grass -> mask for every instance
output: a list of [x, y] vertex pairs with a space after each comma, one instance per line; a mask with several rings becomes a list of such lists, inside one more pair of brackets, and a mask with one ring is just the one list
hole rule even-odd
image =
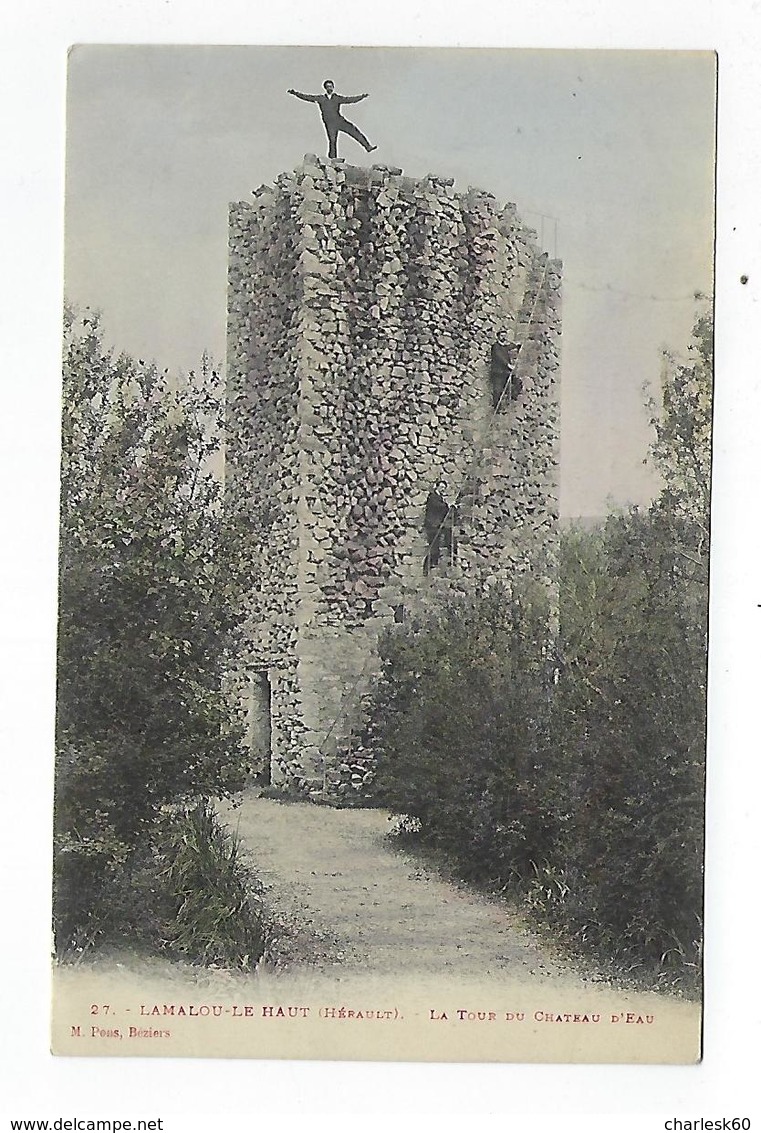
[[205, 800], [191, 810], [182, 812], [170, 835], [165, 851], [167, 861], [164, 877], [172, 905], [172, 917], [166, 927], [165, 948], [171, 953], [198, 963], [248, 969], [256, 964], [264, 952], [265, 938], [260, 905], [254, 893], [254, 884], [241, 860], [238, 839], [221, 825], [210, 801]]
[[78, 960], [95, 953], [129, 950], [145, 956], [161, 956], [197, 964], [251, 970], [264, 954], [266, 939], [257, 883], [242, 859], [238, 840], [222, 826], [209, 799], [203, 799], [191, 807], [175, 808], [163, 814], [152, 831], [150, 841], [135, 848], [124, 860], [90, 871], [69, 869], [64, 884], [56, 886], [56, 952], [62, 962]]

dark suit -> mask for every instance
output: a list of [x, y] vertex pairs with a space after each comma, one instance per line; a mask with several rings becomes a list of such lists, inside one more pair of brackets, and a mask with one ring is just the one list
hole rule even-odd
[[497, 343], [492, 344], [490, 374], [492, 393], [492, 403], [494, 408], [502, 408], [503, 404], [512, 402], [518, 398], [522, 391], [522, 381], [515, 371], [520, 353], [520, 346], [515, 343]]
[[340, 108], [343, 104], [348, 104], [360, 102], [364, 96], [345, 96], [334, 93], [330, 95], [305, 94], [297, 91], [293, 91], [294, 96], [302, 100], [316, 103], [319, 107], [328, 138], [329, 146], [329, 158], [337, 158], [337, 138], [339, 132], [343, 132], [353, 138], [369, 152], [372, 147], [365, 135], [355, 126], [341, 115]]

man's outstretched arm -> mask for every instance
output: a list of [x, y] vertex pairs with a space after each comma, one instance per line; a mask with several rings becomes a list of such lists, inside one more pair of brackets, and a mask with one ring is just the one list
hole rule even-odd
[[354, 96], [348, 96], [338, 95], [338, 101], [342, 104], [348, 104], [357, 103], [367, 98], [369, 94], [364, 93]]
[[317, 102], [320, 96], [316, 94], [309, 94], [300, 92], [290, 88], [287, 93], [302, 100], [312, 102]]

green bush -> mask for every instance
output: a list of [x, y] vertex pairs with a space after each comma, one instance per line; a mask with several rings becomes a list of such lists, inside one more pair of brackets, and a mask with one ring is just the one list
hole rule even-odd
[[500, 885], [513, 885], [530, 875], [536, 846], [552, 842], [551, 819], [542, 795], [544, 760], [542, 737], [547, 728], [550, 662], [535, 643], [547, 639], [548, 600], [537, 590], [512, 599], [497, 586], [482, 598], [454, 598], [438, 612], [392, 630], [381, 646], [383, 672], [370, 713], [372, 721], [363, 742], [376, 755], [375, 799], [394, 810], [409, 813], [421, 821], [420, 840], [454, 857], [465, 877]]
[[705, 604], [683, 574], [681, 556], [658, 507], [649, 512], [611, 518], [599, 535], [572, 533], [564, 540], [561, 562], [561, 650], [564, 666], [552, 702], [550, 745], [553, 752], [551, 785], [557, 829], [553, 866], [562, 868], [565, 896], [551, 908], [580, 939], [594, 941], [609, 951], [631, 951], [649, 962], [699, 964], [701, 928], [706, 676]]
[[223, 830], [208, 800], [194, 806], [170, 809], [155, 822], [150, 839], [137, 846], [122, 848], [106, 835], [102, 844], [94, 842], [69, 848], [64, 840], [57, 850], [57, 884], [65, 890], [59, 894], [58, 950], [63, 959], [84, 953], [96, 942], [102, 948], [129, 949], [196, 963], [251, 969], [264, 953], [265, 937], [260, 906], [255, 895], [257, 884], [243, 864], [236, 839]]
[[179, 388], [153, 367], [105, 349], [96, 316], [78, 319], [68, 311], [64, 343], [54, 877], [54, 912], [57, 947], [63, 952], [108, 938], [113, 929], [112, 903], [126, 893], [152, 853], [158, 853], [163, 810], [239, 789], [246, 779], [247, 765], [240, 721], [233, 720], [224, 690], [225, 666], [242, 621], [240, 596], [252, 587], [235, 533], [222, 511], [222, 486], [215, 466], [221, 441], [223, 407], [216, 376], [206, 360], [198, 374]]

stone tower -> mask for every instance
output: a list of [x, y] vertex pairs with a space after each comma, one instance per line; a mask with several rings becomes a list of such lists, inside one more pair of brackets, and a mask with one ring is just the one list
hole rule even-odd
[[374, 669], [378, 633], [396, 622], [436, 585], [464, 586], [530, 569], [549, 574], [557, 532], [559, 311], [560, 265], [542, 252], [514, 209], [479, 189], [457, 194], [450, 179], [429, 176], [418, 181], [386, 167], [358, 168], [307, 156], [302, 167], [255, 193], [255, 202], [231, 205], [228, 311], [228, 439], [226, 483], [230, 498], [243, 511], [259, 582], [252, 603], [249, 654], [243, 658], [251, 745], [266, 775], [308, 793], [340, 793], [360, 784], [369, 771], [351, 755], [352, 731], [357, 725], [357, 691]]

